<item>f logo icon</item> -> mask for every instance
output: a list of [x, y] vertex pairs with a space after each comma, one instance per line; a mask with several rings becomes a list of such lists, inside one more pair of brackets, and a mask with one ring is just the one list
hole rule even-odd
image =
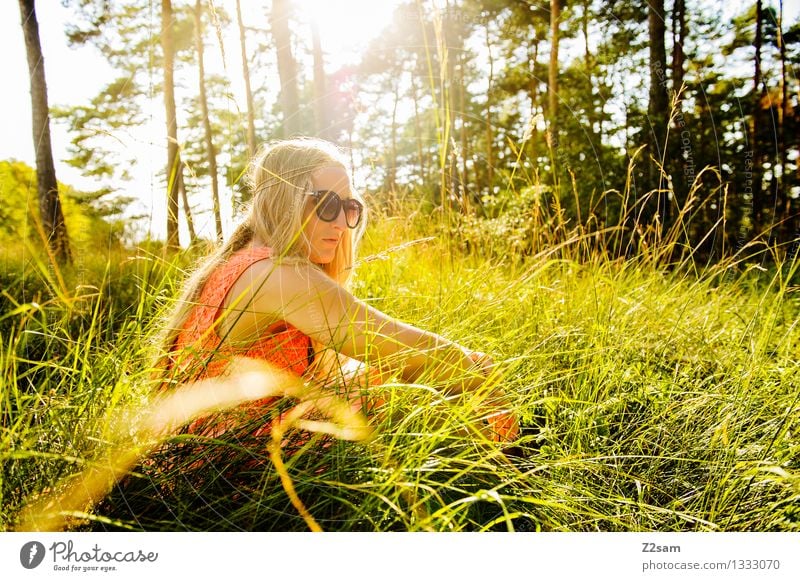
[[33, 569], [39, 566], [45, 557], [45, 548], [43, 544], [37, 541], [31, 541], [23, 545], [20, 551], [20, 561], [23, 567], [27, 569]]

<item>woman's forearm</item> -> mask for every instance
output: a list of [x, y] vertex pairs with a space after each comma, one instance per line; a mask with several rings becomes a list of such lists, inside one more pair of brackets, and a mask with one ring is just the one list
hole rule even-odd
[[459, 393], [479, 388], [485, 378], [476, 372], [477, 366], [465, 348], [440, 336], [430, 333], [425, 333], [426, 337], [415, 345], [414, 351], [405, 359], [401, 373], [405, 381], [415, 381], [426, 372], [431, 373], [436, 379], [447, 383], [447, 392], [452, 393]]

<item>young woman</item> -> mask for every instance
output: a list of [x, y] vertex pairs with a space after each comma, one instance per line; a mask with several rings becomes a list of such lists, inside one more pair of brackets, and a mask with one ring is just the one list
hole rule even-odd
[[[263, 360], [308, 380], [327, 384], [342, 383], [341, 362], [348, 358], [365, 364], [372, 371], [359, 380], [376, 382], [382, 373], [399, 375], [405, 382], [414, 382], [426, 368], [453, 394], [480, 388], [493, 362], [487, 355], [469, 350], [443, 337], [396, 320], [354, 297], [347, 289], [358, 245], [367, 221], [365, 202], [353, 188], [343, 156], [333, 144], [315, 139], [296, 139], [270, 143], [252, 162], [247, 180], [253, 197], [247, 215], [226, 244], [211, 256], [186, 283], [182, 297], [168, 325], [163, 347], [168, 356], [166, 364], [176, 381], [222, 376], [235, 355]], [[495, 407], [487, 414], [486, 431], [494, 440], [507, 441], [518, 436], [518, 425], [511, 412]], [[351, 386], [357, 389], [362, 384], [350, 378]], [[368, 408], [379, 406], [382, 401], [371, 401]], [[266, 408], [276, 402], [261, 402]]]

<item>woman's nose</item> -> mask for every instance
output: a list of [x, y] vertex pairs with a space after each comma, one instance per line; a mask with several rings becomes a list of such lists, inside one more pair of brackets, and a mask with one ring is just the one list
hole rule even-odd
[[346, 212], [344, 207], [341, 207], [336, 219], [333, 223], [338, 229], [344, 231], [347, 226], [346, 222], [346, 218], [345, 214]]

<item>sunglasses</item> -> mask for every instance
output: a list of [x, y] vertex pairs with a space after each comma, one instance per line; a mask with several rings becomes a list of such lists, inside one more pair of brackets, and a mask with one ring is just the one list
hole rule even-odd
[[349, 198], [344, 200], [335, 192], [330, 190], [321, 190], [308, 193], [315, 201], [316, 214], [319, 219], [326, 222], [331, 222], [336, 221], [343, 207], [345, 212], [345, 221], [347, 226], [352, 229], [358, 225], [361, 219], [364, 208], [362, 204], [357, 200], [353, 198]]

